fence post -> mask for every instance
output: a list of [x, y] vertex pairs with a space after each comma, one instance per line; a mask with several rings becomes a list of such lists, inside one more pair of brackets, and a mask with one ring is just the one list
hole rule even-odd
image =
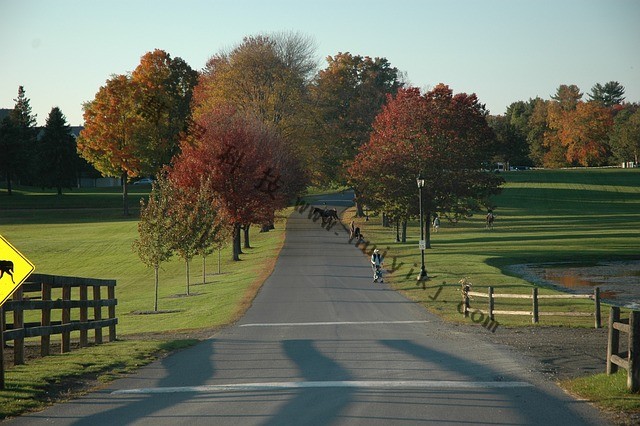
[[470, 299], [468, 294], [466, 292], [464, 295], [464, 317], [467, 318], [469, 317], [470, 303]]
[[[14, 339], [14, 365], [20, 365], [24, 364], [24, 334], [23, 337], [19, 337]], [[13, 310], [13, 329], [24, 329], [24, 312], [22, 306], [19, 304], [15, 304]], [[18, 302], [23, 300], [23, 292], [22, 287], [18, 287], [15, 291], [13, 295], [13, 300]]]
[[[79, 288], [80, 308], [80, 322], [84, 323], [88, 322], [88, 308], [87, 304], [88, 300], [87, 294], [88, 292], [87, 285], [82, 284]], [[80, 347], [84, 347], [88, 346], [88, 330], [83, 328], [80, 332], [80, 341], [79, 343]]]
[[631, 311], [629, 317], [629, 335], [628, 346], [629, 350], [628, 357], [629, 368], [628, 370], [627, 387], [632, 392], [637, 392], [640, 388], [640, 311]]
[[[50, 306], [43, 308], [41, 312], [41, 325], [44, 327], [51, 327], [51, 310]], [[51, 302], [52, 289], [51, 284], [43, 282], [41, 283], [42, 301], [45, 302]], [[50, 355], [50, 334], [41, 336], [41, 356], [46, 356]]]
[[618, 365], [612, 362], [611, 358], [613, 354], [617, 354], [619, 350], [619, 330], [614, 328], [614, 323], [619, 322], [620, 318], [620, 308], [612, 306], [610, 309], [609, 321], [608, 324], [609, 328], [607, 349], [606, 372], [609, 375], [616, 373], [618, 370]]
[[[94, 285], [93, 288], [94, 311], [94, 320], [98, 321], [102, 319], [102, 315], [100, 303], [101, 295], [101, 289], [99, 285]], [[103, 344], [102, 333], [102, 328], [98, 326], [95, 330], [95, 344]]]
[[[61, 341], [61, 352], [66, 353], [70, 351], [70, 331], [63, 331]], [[61, 322], [63, 326], [69, 324], [71, 320], [71, 316], [70, 312], [71, 310], [70, 305], [66, 305], [67, 307], [62, 307], [62, 320]], [[63, 303], [71, 300], [71, 287], [68, 285], [64, 285], [62, 289], [62, 299]]]
[[594, 291], [595, 307], [595, 328], [598, 329], [602, 327], [601, 320], [601, 314], [600, 295], [600, 291], [599, 287], [595, 287]]
[[488, 287], [488, 302], [489, 306], [488, 308], [489, 310], [488, 315], [491, 321], [495, 320], [494, 319], [494, 312], [493, 314], [494, 308], [494, 307], [493, 287], [489, 286], [491, 287]]
[[[116, 324], [109, 326], [109, 341], [112, 342], [116, 341]], [[111, 305], [108, 309], [108, 316], [110, 320], [116, 318], [116, 305]], [[108, 292], [108, 298], [115, 301], [115, 285], [113, 286], [109, 286], [107, 290]]]
[[533, 314], [532, 321], [535, 325], [539, 322], [538, 299], [538, 289], [539, 288], [535, 287], [532, 289], [533, 309]]
[[0, 389], [4, 389], [5, 385], [4, 374], [4, 337], [5, 321], [5, 317], [4, 308], [0, 305]]

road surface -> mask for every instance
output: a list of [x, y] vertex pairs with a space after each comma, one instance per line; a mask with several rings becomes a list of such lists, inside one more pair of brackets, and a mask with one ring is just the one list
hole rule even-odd
[[[339, 224], [328, 230], [307, 217], [309, 209], [293, 213], [288, 223], [286, 241], [274, 271], [241, 321], [191, 348], [144, 367], [135, 374], [111, 383], [107, 388], [10, 422], [16, 425], [175, 425], [388, 425], [421, 424], [448, 425], [475, 424], [521, 425], [584, 425], [605, 423], [594, 408], [570, 397], [531, 369], [530, 361], [519, 358], [504, 348], [486, 343], [476, 334], [489, 332], [481, 327], [471, 333], [457, 331], [382, 284], [374, 284], [367, 257], [349, 242], [347, 233]], [[335, 196], [327, 205], [346, 206], [348, 196]]]

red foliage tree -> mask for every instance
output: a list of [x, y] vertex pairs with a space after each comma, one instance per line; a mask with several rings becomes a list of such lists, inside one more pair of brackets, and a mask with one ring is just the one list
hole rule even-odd
[[222, 106], [199, 116], [196, 123], [198, 129], [190, 140], [182, 143], [181, 152], [174, 160], [170, 173], [170, 179], [178, 186], [195, 188], [205, 179], [233, 227], [233, 259], [239, 261], [240, 247], [240, 228], [253, 223], [272, 223], [275, 210], [285, 207], [288, 196], [288, 189], [294, 186], [290, 181], [296, 177], [289, 170], [285, 170], [287, 163], [281, 154], [283, 150], [282, 143], [274, 131], [270, 129], [259, 119], [236, 111], [232, 106]]
[[374, 130], [368, 143], [362, 147], [350, 169], [351, 182], [363, 192], [366, 202], [402, 220], [417, 215], [418, 207], [416, 178], [420, 173], [427, 182], [423, 190], [423, 205], [427, 212], [427, 225], [432, 212], [440, 211], [454, 220], [472, 213], [488, 203], [488, 197], [496, 192], [501, 182], [500, 178], [482, 171], [483, 163], [491, 157], [494, 136], [486, 121], [486, 111], [475, 95], [454, 94], [448, 86], [441, 84], [423, 96], [417, 88], [400, 89], [395, 97], [391, 97], [374, 122]]

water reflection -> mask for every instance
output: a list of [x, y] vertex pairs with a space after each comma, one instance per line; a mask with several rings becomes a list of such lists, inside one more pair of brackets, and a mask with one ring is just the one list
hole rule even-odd
[[600, 287], [602, 298], [619, 305], [637, 309], [640, 307], [640, 261], [632, 261], [601, 262], [588, 264], [560, 263], [513, 265], [510, 270], [514, 273], [533, 283], [544, 285], [550, 285], [577, 293], [591, 293], [594, 287]]

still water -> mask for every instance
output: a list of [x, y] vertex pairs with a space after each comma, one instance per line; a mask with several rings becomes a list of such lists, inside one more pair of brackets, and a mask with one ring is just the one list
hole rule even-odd
[[600, 287], [602, 299], [612, 304], [633, 309], [640, 309], [640, 260], [636, 261], [611, 261], [586, 264], [564, 263], [528, 264], [514, 265], [509, 268], [511, 272], [533, 283], [541, 285], [550, 285], [574, 293], [592, 293], [595, 287]]

